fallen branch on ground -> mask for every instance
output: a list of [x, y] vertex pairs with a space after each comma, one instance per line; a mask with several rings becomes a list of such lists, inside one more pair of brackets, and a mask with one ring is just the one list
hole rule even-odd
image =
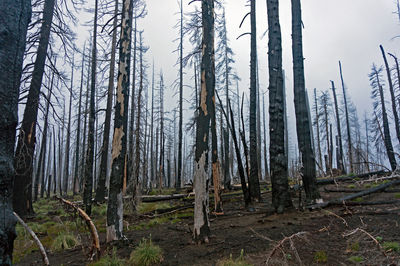
[[[324, 191], [330, 193], [328, 192], [339, 193], [355, 193], [360, 192], [365, 190], [361, 189], [330, 189], [324, 188]], [[388, 189], [381, 192], [390, 193], [396, 193], [400, 192], [400, 189], [392, 189], [388, 190]]]
[[357, 178], [360, 179], [368, 178], [371, 176], [378, 175], [376, 176], [381, 176], [385, 175], [390, 174], [389, 172], [381, 171], [375, 171], [377, 172], [373, 172], [362, 174], [351, 176], [343, 176], [334, 178], [324, 179], [317, 180], [317, 185], [324, 185], [331, 184], [335, 184], [335, 182], [340, 182], [344, 181], [353, 180]]
[[298, 259], [300, 264], [298, 265], [304, 265], [300, 259], [297, 252], [296, 248], [294, 247], [293, 238], [297, 237], [301, 238], [301, 236], [308, 234], [308, 232], [302, 231], [303, 232], [298, 232], [288, 237], [286, 237], [280, 241], [278, 243], [273, 249], [268, 257], [266, 261], [266, 265], [269, 265], [269, 262], [270, 260], [278, 249], [281, 250], [282, 253], [285, 258], [285, 254], [286, 255], [283, 250], [283, 244], [287, 241], [291, 242], [290, 243], [291, 248], [295, 254], [297, 259]]
[[14, 212], [13, 213], [14, 215], [23, 227], [29, 232], [33, 239], [36, 244], [38, 245], [40, 252], [42, 256], [43, 262], [46, 265], [50, 265], [49, 262], [45, 249], [42, 244], [38, 237], [36, 235], [22, 219]]
[[63, 203], [77, 211], [82, 219], [84, 219], [87, 225], [92, 237], [93, 242], [91, 250], [91, 257], [90, 255], [91, 261], [96, 255], [99, 259], [101, 254], [100, 251], [100, 243], [98, 233], [96, 228], [93, 222], [90, 217], [86, 214], [86, 212], [81, 209], [71, 202], [60, 197], [57, 196], [55, 197]]
[[354, 234], [358, 232], [361, 232], [365, 234], [374, 241], [385, 256], [386, 258], [387, 256], [387, 255], [385, 251], [381, 245], [380, 244], [378, 240], [369, 233], [366, 231], [360, 228], [357, 228], [348, 233], [346, 233], [341, 236], [346, 237], [347, 237]]

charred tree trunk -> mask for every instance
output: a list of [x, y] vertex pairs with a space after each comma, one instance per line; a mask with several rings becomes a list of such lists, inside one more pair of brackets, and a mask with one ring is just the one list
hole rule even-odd
[[98, 0], [95, 0], [94, 20], [93, 43], [92, 45], [91, 80], [89, 112], [88, 137], [88, 142], [86, 154], [85, 172], [84, 174], [85, 182], [84, 186], [83, 199], [85, 208], [85, 212], [90, 216], [91, 215], [92, 199], [93, 182], [94, 154], [94, 138], [95, 130], [94, 132], [95, 116], [95, 103], [96, 81], [97, 59], [97, 29], [98, 7]]
[[250, 170], [249, 183], [251, 183], [250, 188], [250, 194], [253, 199], [261, 200], [258, 172], [258, 160], [257, 156], [258, 152], [257, 143], [257, 49], [256, 22], [256, 0], [251, 0], [251, 9], [250, 13], [251, 23], [251, 33], [250, 72]]
[[267, 146], [266, 128], [266, 119], [265, 106], [264, 93], [263, 96], [263, 120], [264, 142], [264, 164], [265, 178], [266, 180], [270, 178], [268, 163]]
[[347, 100], [346, 95], [345, 88], [342, 71], [342, 66], [340, 60], [339, 63], [340, 75], [342, 84], [343, 96], [345, 107], [346, 125], [347, 129], [348, 147], [349, 162], [350, 168], [350, 173], [353, 173], [354, 169], [353, 168], [352, 146], [351, 133], [349, 118]]
[[302, 25], [301, 4], [300, 0], [292, 0], [292, 42], [293, 62], [294, 84], [294, 97], [296, 121], [297, 135], [298, 143], [302, 161], [302, 175], [303, 185], [306, 195], [306, 199], [308, 203], [314, 203], [320, 196], [316, 183], [315, 158], [312, 145], [311, 128], [311, 124], [307, 102], [307, 98], [305, 86], [303, 49], [302, 42]]
[[[386, 56], [384, 49], [382, 45], [380, 45], [381, 53], [382, 51], [382, 56], [384, 61], [387, 74], [389, 89], [391, 98], [392, 110], [393, 115], [394, 119], [396, 134], [396, 136], [400, 144], [400, 129], [399, 118], [398, 113], [396, 107], [396, 102], [393, 84], [392, 79], [391, 72]], [[397, 70], [398, 68], [398, 63], [397, 65]]]
[[180, 53], [180, 57], [179, 61], [180, 67], [179, 93], [179, 124], [178, 151], [178, 165], [177, 178], [176, 187], [177, 189], [181, 187], [182, 164], [182, 152], [183, 130], [183, 4], [182, 6], [183, 0], [181, 0], [180, 3], [180, 48], [179, 46]]
[[[106, 195], [106, 183], [107, 169], [109, 149], [110, 131], [111, 123], [111, 119], [113, 99], [114, 79], [115, 67], [116, 55], [116, 51], [117, 31], [113, 30], [112, 41], [109, 77], [108, 83], [107, 102], [105, 122], [104, 129], [103, 142], [101, 150], [100, 172], [98, 185], [96, 191], [95, 202], [103, 202]], [[116, 0], [115, 3], [114, 14], [113, 27], [115, 30], [117, 26], [118, 0]]]
[[154, 74], [154, 63], [153, 61], [152, 80], [152, 94], [151, 92], [152, 97], [151, 108], [151, 112], [150, 139], [150, 178], [151, 182], [149, 183], [153, 182], [154, 178], [154, 170], [155, 172], [154, 163], [153, 145], [154, 143], [154, 132], [153, 128], [154, 122], [154, 81], [155, 83]]
[[57, 174], [57, 163], [56, 159], [57, 155], [56, 151], [56, 137], [54, 127], [53, 125], [53, 171], [54, 185], [53, 194], [56, 194], [57, 182], [57, 178], [56, 180]]
[[85, 108], [85, 113], [83, 127], [83, 140], [82, 145], [83, 149], [82, 154], [82, 162], [84, 162], [81, 169], [80, 188], [82, 191], [83, 183], [85, 180], [85, 175], [84, 177], [86, 166], [86, 157], [87, 135], [87, 127], [88, 107], [90, 91], [90, 84], [89, 79], [91, 71], [91, 54], [90, 56], [91, 47], [88, 52], [89, 56], [88, 64], [87, 83], [86, 93]]
[[201, 73], [201, 85], [199, 110], [197, 119], [196, 134], [195, 168], [194, 177], [195, 206], [194, 209], [194, 239], [199, 242], [203, 241], [208, 243], [208, 238], [210, 234], [209, 207], [209, 194], [208, 196], [209, 187], [208, 168], [209, 134], [211, 114], [210, 110], [212, 103], [212, 95], [214, 94], [215, 86], [214, 36], [214, 0], [202, 0], [202, 50]]
[[268, 51], [269, 73], [269, 89], [270, 141], [270, 164], [271, 172], [272, 194], [272, 205], [278, 213], [282, 213], [286, 207], [292, 206], [291, 198], [289, 193], [288, 174], [288, 167], [285, 152], [285, 118], [284, 105], [285, 101], [284, 96], [282, 63], [282, 54], [281, 31], [279, 19], [279, 0], [267, 0], [268, 20], [269, 29], [268, 33], [269, 37]]
[[51, 160], [52, 142], [52, 135], [50, 130], [49, 145], [48, 157], [47, 164], [47, 174], [48, 178], [46, 194], [46, 198], [49, 199], [50, 197], [51, 187], [52, 183], [51, 166]]
[[380, 83], [378, 74], [376, 72], [376, 79], [379, 90], [379, 93], [382, 111], [383, 133], [384, 141], [387, 153], [391, 167], [392, 171], [396, 171], [397, 165], [395, 157], [392, 143], [390, 133], [389, 124], [385, 105], [384, 94], [382, 86]]
[[160, 149], [159, 170], [159, 182], [160, 190], [161, 190], [163, 186], [164, 160], [164, 144], [165, 140], [164, 135], [164, 102], [163, 104], [164, 98], [164, 83], [162, 73], [160, 76], [160, 99], [159, 97], [160, 105]]
[[[14, 187], [13, 194], [19, 196], [13, 198], [13, 205], [15, 212], [19, 214], [22, 217], [33, 213], [32, 198], [32, 179], [33, 163], [32, 159], [34, 154], [36, 139], [36, 128], [39, 103], [40, 90], [42, 83], [47, 53], [50, 38], [50, 30], [53, 18], [55, 0], [46, 0], [44, 6], [43, 15], [38, 48], [30, 87], [22, 122], [15, 155], [15, 168], [16, 172], [15, 179], [15, 184], [19, 185]], [[24, 3], [20, 3], [21, 7]]]
[[320, 133], [319, 124], [319, 120], [318, 103], [316, 90], [314, 87], [314, 91], [315, 109], [315, 120], [317, 135], [317, 144], [319, 160], [319, 168], [322, 169], [323, 162], [322, 159], [321, 144]]
[[335, 86], [333, 81], [331, 81], [333, 95], [334, 97], [334, 101], [335, 109], [337, 124], [337, 130], [339, 145], [339, 149], [338, 151], [339, 153], [337, 157], [339, 159], [337, 163], [337, 166], [339, 170], [340, 170], [342, 174], [346, 174], [346, 173], [343, 162], [343, 147], [342, 142], [341, 127], [339, 111], [336, 93]]
[[122, 239], [123, 221], [123, 197], [122, 190], [124, 171], [126, 169], [127, 137], [129, 92], [131, 53], [131, 36], [132, 28], [133, 0], [123, 0], [122, 21], [120, 40], [118, 72], [115, 113], [114, 124], [114, 132], [113, 139], [110, 184], [109, 197], [107, 209], [107, 242]]
[[[0, 265], [12, 265], [13, 244], [16, 237], [16, 233], [15, 229], [16, 219], [13, 213], [13, 185], [21, 186], [18, 191], [24, 191], [25, 189], [22, 184], [14, 182], [16, 172], [13, 164], [16, 133], [16, 129], [18, 122], [18, 102], [20, 82], [27, 30], [31, 15], [31, 1], [27, 0], [6, 0], [0, 2], [0, 17], [2, 18], [0, 38], [0, 130], [0, 182], [1, 186], [0, 193], [0, 229], [1, 233], [0, 250]], [[23, 213], [26, 213], [26, 209], [19, 206]], [[20, 203], [26, 204], [26, 200]]]

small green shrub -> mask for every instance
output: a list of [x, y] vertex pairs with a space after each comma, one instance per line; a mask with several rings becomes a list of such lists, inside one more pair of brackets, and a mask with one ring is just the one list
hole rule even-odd
[[377, 241], [382, 242], [383, 238], [384, 237], [378, 236], [376, 238]]
[[350, 261], [354, 263], [360, 263], [364, 261], [364, 258], [359, 256], [352, 256], [349, 258], [349, 262]]
[[360, 247], [359, 242], [355, 242], [351, 244], [350, 247], [351, 250], [356, 252], [360, 250]]
[[357, 187], [356, 186], [355, 184], [351, 184], [346, 187], [353, 189]]
[[355, 202], [363, 202], [363, 198], [362, 197], [359, 197], [352, 200]]
[[317, 251], [314, 256], [314, 261], [318, 263], [326, 263], [327, 261], [327, 255], [325, 251]]
[[384, 247], [385, 251], [389, 252], [391, 251], [400, 252], [400, 244], [397, 242], [384, 242], [383, 245], [383, 249]]
[[114, 248], [111, 256], [109, 255], [107, 255], [101, 258], [99, 261], [91, 263], [89, 266], [124, 266], [126, 265], [126, 261], [117, 257], [116, 253], [116, 249]]
[[162, 262], [163, 258], [162, 253], [162, 251], [160, 247], [152, 243], [151, 239], [143, 239], [140, 243], [131, 254], [129, 260], [129, 265], [138, 266], [148, 266], [156, 264]]
[[400, 199], [400, 193], [397, 193], [394, 195], [396, 199]]
[[61, 232], [53, 241], [51, 248], [53, 251], [57, 251], [65, 249], [71, 249], [79, 245], [79, 242], [77, 238], [73, 235], [69, 233]]
[[[252, 264], [247, 263], [244, 259], [244, 251], [242, 248], [240, 256], [236, 259], [233, 259], [231, 254], [229, 259], [227, 259], [219, 260], [216, 265], [219, 266], [252, 266]], [[288, 255], [290, 255], [289, 253]]]

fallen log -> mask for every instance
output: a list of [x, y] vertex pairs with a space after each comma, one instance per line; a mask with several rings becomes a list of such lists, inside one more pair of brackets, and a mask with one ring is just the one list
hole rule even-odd
[[32, 237], [35, 243], [38, 245], [40, 252], [41, 253], [44, 265], [50, 265], [45, 249], [38, 237], [36, 236], [35, 232], [31, 230], [29, 226], [16, 214], [18, 213], [13, 212], [14, 215], [20, 223], [29, 233]]
[[348, 195], [345, 196], [338, 199], [321, 203], [308, 206], [307, 208], [310, 209], [323, 208], [334, 205], [338, 205], [347, 204], [347, 201], [360, 197], [361, 197], [374, 193], [383, 191], [388, 188], [395, 185], [399, 185], [400, 184], [400, 180], [395, 180], [388, 183], [382, 184], [376, 187], [361, 191], [361, 192], [356, 193]]
[[[144, 202], [154, 202], [172, 200], [176, 199], [180, 199], [190, 196], [187, 194], [174, 194], [172, 195], [145, 195], [141, 196], [141, 201]], [[124, 198], [125, 200], [125, 197]]]
[[[325, 193], [326, 192], [339, 193], [355, 193], [360, 192], [365, 190], [361, 189], [332, 189], [324, 188]], [[400, 191], [400, 189], [387, 189], [381, 192], [390, 193], [399, 193]]]
[[92, 242], [91, 257], [92, 260], [95, 255], [98, 258], [96, 259], [100, 258], [101, 252], [100, 247], [100, 243], [98, 233], [96, 228], [93, 222], [86, 212], [81, 209], [71, 202], [60, 197], [56, 196], [57, 199], [68, 206], [71, 207], [77, 211], [82, 219], [84, 219], [87, 225], [92, 237], [93, 243]]
[[376, 201], [358, 202], [346, 202], [346, 206], [364, 206], [381, 205], [396, 204], [400, 204], [400, 200], [387, 200], [383, 201]]
[[386, 175], [391, 173], [389, 172], [381, 171], [378, 171], [374, 172], [367, 173], [351, 176], [342, 176], [334, 178], [323, 179], [317, 180], [317, 185], [321, 185], [334, 184], [337, 182], [347, 181], [357, 179], [355, 178], [362, 179], [367, 178], [374, 175], [381, 176]]

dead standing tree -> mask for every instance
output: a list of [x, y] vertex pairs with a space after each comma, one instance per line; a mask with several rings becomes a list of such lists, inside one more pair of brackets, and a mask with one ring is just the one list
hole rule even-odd
[[203, 241], [208, 243], [208, 238], [210, 234], [209, 207], [209, 197], [208, 193], [209, 189], [208, 164], [209, 138], [210, 123], [211, 115], [210, 108], [213, 103], [212, 95], [214, 94], [215, 86], [215, 73], [214, 50], [214, 0], [202, 0], [202, 27], [203, 31], [202, 42], [201, 80], [200, 103], [198, 113], [196, 131], [195, 168], [194, 175], [195, 208], [194, 206], [194, 239], [199, 242]]
[[109, 198], [107, 208], [107, 242], [121, 239], [123, 236], [122, 232], [123, 228], [123, 196], [122, 191], [124, 171], [126, 168], [127, 138], [129, 91], [130, 78], [131, 44], [131, 39], [133, 12], [133, 0], [123, 0], [122, 20], [120, 38], [119, 57], [118, 72], [114, 126], [114, 132], [112, 146], [112, 154]]
[[342, 138], [341, 127], [339, 111], [336, 93], [335, 85], [333, 81], [331, 81], [332, 89], [333, 94], [334, 98], [335, 111], [337, 124], [337, 131], [338, 135], [339, 149], [337, 153], [337, 166], [343, 175], [344, 174], [346, 173], [343, 162], [343, 151]]
[[0, 220], [0, 265], [12, 265], [13, 242], [16, 237], [15, 228], [16, 219], [13, 214], [12, 204], [13, 200], [12, 195], [15, 173], [14, 165], [13, 164], [16, 129], [18, 122], [18, 100], [23, 58], [28, 25], [31, 17], [31, 1], [27, 0], [6, 0], [0, 2], [0, 16], [2, 19], [2, 32], [5, 34], [0, 34], [0, 121], [0, 160], [0, 181], [1, 185], [0, 194], [0, 207], [1, 211]]
[[316, 183], [315, 158], [312, 145], [311, 124], [307, 100], [307, 95], [305, 87], [303, 50], [302, 43], [302, 29], [301, 8], [301, 4], [300, 0], [292, 0], [292, 42], [293, 62], [294, 84], [294, 98], [296, 119], [297, 137], [301, 154], [302, 164], [302, 174], [303, 186], [305, 190], [307, 202], [314, 203], [320, 196]]
[[285, 101], [284, 96], [282, 63], [282, 54], [281, 31], [279, 19], [279, 0], [267, 0], [268, 24], [269, 28], [268, 32], [269, 40], [268, 46], [269, 78], [269, 94], [270, 136], [270, 161], [272, 192], [272, 205], [278, 213], [282, 213], [284, 209], [292, 205], [291, 198], [289, 193], [288, 174], [288, 167], [285, 152], [285, 116], [284, 105]]

